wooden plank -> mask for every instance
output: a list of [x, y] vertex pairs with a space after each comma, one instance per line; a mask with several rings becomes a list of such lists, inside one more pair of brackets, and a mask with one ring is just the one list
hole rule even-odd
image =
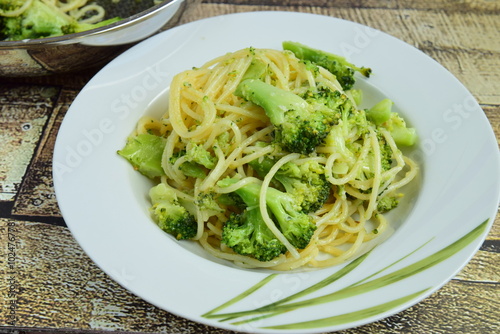
[[310, 7], [330, 7], [339, 8], [343, 7], [350, 8], [370, 8], [393, 9], [407, 9], [430, 10], [445, 10], [451, 12], [470, 12], [472, 11], [493, 13], [497, 14], [500, 10], [500, 2], [496, 1], [480, 0], [457, 1], [441, 0], [422, 0], [418, 1], [410, 0], [321, 0], [203, 0], [204, 3], [238, 5], [269, 6], [274, 6], [291, 7], [295, 6]]
[[60, 91], [54, 87], [32, 86], [10, 86], [0, 85], [0, 124], [2, 124], [2, 130], [0, 133], [0, 154], [4, 162], [0, 166], [0, 200], [7, 201], [13, 199], [19, 189], [24, 175], [27, 169], [54, 104], [54, 99]]
[[500, 147], [500, 106], [496, 105], [495, 106], [487, 105], [488, 106], [483, 106], [483, 110], [484, 110], [486, 116], [490, 122], [491, 125]]
[[71, 75], [65, 74], [57, 74], [46, 76], [18, 77], [8, 77], [2, 78], [2, 82], [13, 84], [24, 85], [30, 85], [53, 86], [63, 86], [67, 89], [81, 90], [94, 75], [98, 72], [99, 68], [94, 68], [83, 71], [71, 73]]
[[[496, 105], [497, 106], [482, 106], [486, 116], [492, 125], [492, 129], [497, 139], [497, 142], [500, 148], [500, 106]], [[497, 215], [494, 223], [487, 237], [487, 240], [497, 241], [500, 242], [500, 215], [497, 210]]]
[[497, 215], [495, 219], [495, 221], [486, 239], [488, 240], [499, 241], [500, 241], [500, 214], [497, 210]]
[[19, 190], [12, 212], [15, 215], [42, 216], [61, 217], [53, 187], [52, 172], [52, 157], [58, 130], [65, 114], [70, 105], [79, 91], [69, 90], [66, 89], [61, 91], [56, 107], [47, 123], [47, 127], [41, 139], [37, 151], [33, 155], [30, 168], [27, 172], [22, 185]]
[[500, 262], [500, 253], [484, 251], [479, 250], [474, 256], [462, 271], [456, 275], [455, 279], [463, 281], [477, 282], [492, 283], [500, 283], [500, 273], [498, 270], [498, 265]]

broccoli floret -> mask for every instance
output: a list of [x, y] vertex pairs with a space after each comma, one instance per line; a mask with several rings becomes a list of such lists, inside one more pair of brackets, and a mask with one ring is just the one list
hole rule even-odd
[[128, 139], [125, 147], [121, 150], [117, 151], [118, 154], [128, 160], [136, 170], [137, 170], [142, 174], [150, 178], [154, 178], [160, 176], [165, 175], [164, 171], [161, 165], [162, 156], [166, 143], [166, 139], [152, 134], [144, 133]]
[[347, 95], [344, 94], [337, 90], [333, 90], [328, 87], [322, 85], [318, 85], [317, 87], [308, 90], [300, 96], [310, 105], [312, 109], [317, 110], [323, 110], [327, 107], [327, 110], [331, 110], [334, 120], [329, 120], [330, 123], [337, 123], [339, 119], [344, 112], [350, 112], [353, 108], [352, 102], [348, 99]]
[[390, 133], [397, 145], [407, 146], [411, 146], [415, 144], [417, 137], [416, 132], [414, 128], [407, 127], [406, 123], [402, 117], [399, 114], [392, 111], [393, 101], [387, 98], [382, 100], [369, 109], [366, 110], [366, 114], [367, 118], [377, 125], [386, 128]]
[[[206, 176], [206, 170], [200, 165], [196, 163], [188, 161], [186, 161], [181, 164], [180, 164], [179, 168], [184, 175], [188, 177], [191, 177], [204, 179]], [[185, 150], [181, 150], [181, 151], [174, 152], [174, 153], [169, 159], [170, 164], [175, 164], [178, 159], [183, 156], [187, 154]]]
[[[222, 231], [222, 242], [239, 254], [255, 258], [260, 261], [269, 261], [278, 256], [286, 251], [286, 247], [278, 240], [266, 224], [260, 212], [258, 196], [239, 190], [234, 193], [225, 194], [225, 198], [231, 199], [238, 207], [244, 207], [244, 211], [239, 214], [232, 214], [227, 222], [225, 222]], [[236, 179], [227, 178], [218, 182], [219, 186], [224, 187], [228, 186], [236, 182]]]
[[229, 193], [225, 194], [220, 194], [217, 199], [218, 203], [227, 207], [233, 207], [242, 210], [246, 208], [246, 206], [240, 196], [239, 196], [235, 193]]
[[354, 74], [356, 71], [367, 77], [369, 77], [371, 73], [371, 68], [359, 67], [349, 62], [343, 57], [330, 53], [312, 48], [299, 43], [288, 41], [282, 43], [284, 49], [293, 52], [298, 59], [310, 61], [326, 69], [335, 75], [344, 90], [348, 90], [351, 89], [355, 82]]
[[149, 194], [152, 204], [150, 211], [155, 221], [162, 230], [172, 235], [178, 240], [187, 239], [191, 239], [197, 235], [197, 223], [193, 215], [187, 211], [185, 207], [181, 205], [173, 189], [169, 188], [165, 184], [161, 183], [151, 188]]
[[350, 95], [355, 104], [359, 106], [363, 101], [363, 91], [360, 89], [350, 89], [348, 92]]
[[370, 108], [366, 110], [366, 117], [377, 125], [380, 125], [389, 120], [391, 116], [393, 102], [388, 98], [382, 100]]
[[312, 222], [312, 218], [301, 211], [301, 207], [297, 204], [295, 199], [286, 193], [270, 188], [266, 196], [266, 202], [279, 225], [281, 231], [288, 241], [295, 247], [299, 249], [303, 249], [307, 247], [316, 229], [316, 225]]
[[349, 114], [346, 119], [347, 121], [346, 123], [350, 130], [355, 129], [358, 136], [362, 136], [366, 134], [370, 131], [371, 122], [367, 120], [366, 114], [363, 110], [352, 108]]
[[277, 239], [267, 226], [262, 217], [258, 206], [244, 210], [242, 214], [232, 214], [227, 222], [225, 222], [222, 232], [222, 242], [239, 254], [252, 257], [260, 261], [269, 261], [273, 259], [286, 251], [286, 247]]
[[[307, 247], [316, 229], [316, 225], [312, 222], [312, 217], [302, 212], [302, 210], [296, 199], [288, 193], [269, 187], [266, 194], [266, 204], [270, 212], [271, 217], [285, 237], [295, 248], [302, 249]], [[252, 203], [258, 206], [261, 186], [259, 183], [251, 182], [239, 188], [235, 191], [250, 208]], [[235, 180], [227, 178], [219, 181], [218, 185], [222, 187], [227, 186], [235, 182]]]
[[387, 196], [380, 199], [377, 204], [377, 211], [380, 213], [384, 213], [393, 209], [397, 207], [399, 203], [399, 201], [398, 197], [394, 196]]
[[232, 140], [231, 136], [229, 132], [224, 132], [217, 136], [217, 137], [216, 141], [219, 148], [226, 154], [230, 154], [231, 144]]
[[204, 221], [207, 221], [210, 217], [225, 211], [219, 206], [218, 198], [214, 192], [208, 191], [210, 192], [201, 192], [197, 195], [196, 200], [196, 204]]
[[338, 111], [327, 107], [322, 103], [309, 104], [306, 100], [292, 92], [282, 89], [255, 79], [249, 79], [241, 81], [234, 94], [260, 106], [264, 109], [272, 124], [276, 127], [275, 134], [275, 141], [281, 145], [286, 151], [304, 154], [312, 153], [327, 135], [332, 125], [338, 121]]
[[[299, 166], [290, 161], [284, 165], [278, 170], [273, 179], [277, 180], [284, 188], [287, 193], [296, 199], [305, 213], [314, 212], [321, 208], [329, 197], [331, 189], [331, 185], [327, 180], [324, 174], [324, 167], [316, 161], [309, 161]], [[249, 163], [259, 176], [264, 177], [276, 162], [272, 158], [264, 157], [266, 158], [253, 160]]]
[[217, 158], [214, 157], [209, 151], [205, 150], [201, 144], [190, 143], [186, 148], [186, 157], [187, 161], [195, 162], [209, 169], [213, 169], [217, 163]]
[[392, 148], [388, 145], [383, 137], [383, 136], [378, 135], [378, 140], [380, 144], [381, 164], [382, 170], [385, 171], [389, 170], [392, 166], [393, 162], [393, 153]]
[[58, 36], [66, 34], [75, 33], [103, 26], [121, 20], [117, 17], [102, 21], [96, 24], [82, 23], [67, 15], [54, 6], [49, 5], [39, 0], [34, 0], [32, 3], [21, 15], [13, 17], [0, 16], [0, 33], [5, 40], [18, 40], [42, 38]]
[[407, 126], [405, 121], [398, 113], [392, 112], [389, 120], [382, 124], [389, 132], [397, 145], [406, 146], [411, 146], [415, 144], [417, 140], [417, 135], [415, 129]]

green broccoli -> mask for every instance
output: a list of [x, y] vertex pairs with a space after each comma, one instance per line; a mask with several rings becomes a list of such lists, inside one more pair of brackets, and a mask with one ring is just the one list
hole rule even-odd
[[216, 166], [217, 160], [214, 156], [212, 156], [210, 152], [203, 148], [202, 144], [191, 143], [186, 146], [186, 157], [187, 161], [193, 162], [201, 165], [209, 169], [213, 169]]
[[387, 196], [380, 199], [377, 204], [377, 211], [380, 213], [384, 213], [393, 209], [397, 207], [399, 203], [399, 200], [397, 196]]
[[[324, 174], [324, 167], [316, 161], [309, 161], [300, 165], [289, 162], [285, 164], [278, 170], [273, 179], [277, 180], [284, 188], [287, 193], [297, 199], [304, 213], [314, 212], [321, 208], [330, 195], [331, 185], [327, 180]], [[249, 164], [257, 173], [259, 176], [264, 177], [276, 162], [272, 158], [264, 157], [266, 158], [253, 160]]]
[[[340, 120], [338, 124], [332, 127], [324, 141], [324, 145], [327, 147], [334, 147], [340, 155], [349, 161], [354, 161], [355, 157], [354, 153], [356, 150], [354, 147], [358, 138], [362, 138], [369, 133], [373, 123], [367, 120], [366, 114], [364, 110], [358, 109], [347, 103], [346, 107], [340, 109], [341, 113]], [[352, 136], [352, 134], [356, 134], [356, 136]]]
[[201, 178], [201, 179], [205, 178], [208, 172], [207, 169], [212, 169], [215, 167], [217, 160], [210, 152], [204, 149], [202, 145], [194, 143], [189, 143], [185, 149], [176, 152], [170, 157], [169, 162], [173, 164], [181, 157], [185, 157], [186, 161], [181, 164], [179, 168], [184, 175], [188, 177]]
[[[146, 133], [129, 138], [124, 148], [116, 152], [126, 159], [132, 164], [134, 168], [147, 177], [151, 178], [166, 175], [161, 165], [163, 152], [166, 144], [166, 138]], [[200, 145], [191, 143], [186, 150], [177, 151], [170, 157], [169, 161], [172, 165], [182, 156], [186, 156], [186, 161], [182, 163], [179, 167], [183, 174], [189, 177], [201, 178], [205, 178], [207, 174], [206, 169], [214, 168], [216, 163], [216, 158], [214, 157]]]
[[367, 77], [369, 77], [371, 73], [371, 68], [359, 67], [349, 62], [343, 57], [320, 50], [314, 49], [299, 43], [288, 41], [284, 41], [282, 45], [284, 49], [293, 52], [298, 59], [310, 61], [326, 69], [336, 76], [337, 79], [344, 90], [348, 90], [351, 89], [355, 82], [354, 73], [358, 72]]
[[299, 95], [310, 105], [313, 110], [323, 110], [326, 108], [333, 111], [334, 118], [333, 123], [337, 123], [342, 114], [346, 112], [349, 113], [353, 108], [353, 104], [346, 95], [337, 90], [333, 90], [328, 87], [320, 84], [315, 88], [308, 89], [306, 92]]
[[417, 136], [415, 128], [408, 127], [405, 121], [398, 113], [392, 112], [389, 120], [382, 124], [389, 132], [397, 145], [406, 146], [411, 146], [415, 144], [417, 140]]
[[393, 162], [393, 153], [392, 149], [387, 143], [384, 137], [380, 135], [378, 135], [378, 140], [380, 145], [381, 163], [382, 170], [385, 171], [389, 170], [392, 166]]
[[[80, 32], [104, 26], [120, 20], [120, 18], [116, 17], [93, 24], [87, 23], [82, 23], [64, 13], [54, 6], [49, 5], [39, 0], [33, 0], [32, 4], [20, 15], [14, 17], [0, 16], [0, 37], [6, 40], [16, 40], [33, 39], [51, 37]], [[10, 1], [0, 0], [0, 9], [8, 8]]]
[[232, 145], [232, 140], [233, 140], [229, 132], [226, 131], [217, 136], [216, 141], [217, 144], [220, 149], [226, 154], [230, 154]]
[[399, 114], [392, 111], [393, 101], [387, 98], [382, 100], [370, 108], [365, 110], [367, 118], [377, 125], [387, 129], [390, 133], [397, 145], [407, 146], [411, 146], [415, 144], [417, 137], [416, 132], [414, 128], [407, 127], [406, 123], [402, 117]]
[[235, 193], [227, 193], [225, 194], [219, 194], [219, 195], [216, 202], [227, 207], [232, 207], [237, 209], [242, 210], [246, 208], [246, 205], [240, 196], [239, 196]]
[[[266, 204], [270, 212], [271, 217], [290, 244], [299, 249], [307, 247], [317, 227], [310, 216], [302, 212], [301, 208], [296, 199], [291, 195], [269, 186], [266, 196]], [[248, 205], [254, 203], [258, 204], [261, 185], [255, 182], [251, 182], [243, 186], [235, 191], [243, 200]], [[218, 185], [222, 187], [235, 183], [237, 180], [227, 178], [218, 182]]]
[[286, 247], [278, 240], [267, 226], [261, 214], [258, 206], [252, 208], [248, 208], [240, 214], [232, 214], [227, 222], [225, 222], [222, 232], [222, 242], [239, 254], [252, 257], [260, 261], [270, 261], [281, 254], [286, 252]]
[[199, 210], [202, 216], [204, 221], [207, 221], [210, 217], [225, 211], [219, 206], [218, 197], [215, 193], [211, 191], [206, 192], [200, 192], [196, 197], [195, 203]]
[[[324, 101], [309, 104], [306, 100], [290, 91], [285, 90], [255, 79], [248, 79], [241, 81], [235, 92], [236, 95], [252, 102], [263, 108], [271, 123], [276, 127], [275, 134], [275, 141], [281, 145], [286, 151], [304, 154], [312, 153], [318, 145], [320, 145], [332, 126], [338, 121], [338, 110], [329, 108]], [[329, 94], [330, 98], [338, 97], [341, 101], [334, 101], [328, 103], [331, 105], [343, 106], [342, 94]]]
[[[184, 175], [188, 177], [191, 177], [204, 179], [207, 174], [205, 168], [197, 163], [188, 161], [186, 161], [180, 164], [179, 168]], [[178, 159], [186, 154], [186, 150], [182, 150], [173, 153], [169, 160], [170, 164], [175, 164]]]
[[380, 101], [370, 108], [365, 110], [367, 118], [377, 125], [380, 125], [389, 120], [391, 116], [393, 102], [387, 98]]
[[137, 170], [142, 174], [150, 178], [154, 178], [160, 176], [165, 175], [164, 171], [161, 165], [162, 156], [166, 143], [166, 139], [152, 134], [145, 133], [129, 138], [125, 146], [122, 150], [117, 151], [118, 154], [128, 160], [136, 170]]
[[174, 190], [168, 187], [165, 184], [161, 183], [150, 189], [149, 195], [151, 200], [152, 206], [150, 209], [153, 218], [162, 230], [172, 235], [178, 240], [187, 239], [191, 239], [195, 237], [197, 233], [197, 223], [193, 215], [187, 211], [185, 207], [181, 205], [176, 195]]

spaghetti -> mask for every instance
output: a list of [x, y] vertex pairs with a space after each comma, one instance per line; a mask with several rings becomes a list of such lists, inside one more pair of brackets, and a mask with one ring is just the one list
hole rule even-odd
[[[179, 73], [172, 79], [168, 109], [161, 119], [145, 118], [139, 121], [136, 133], [152, 133], [167, 139], [161, 166], [165, 173], [160, 181], [175, 191], [178, 197], [189, 204], [198, 224], [198, 232], [195, 238], [206, 251], [219, 258], [231, 261], [240, 266], [288, 270], [304, 266], [323, 267], [335, 265], [352, 257], [364, 243], [382, 234], [389, 227], [386, 217], [377, 210], [378, 201], [387, 196], [395, 196], [401, 188], [415, 178], [419, 167], [401, 152], [388, 131], [371, 125], [364, 136], [352, 131], [340, 119], [334, 138], [327, 138], [324, 144], [318, 146], [313, 154], [305, 155], [285, 152], [272, 145], [261, 145], [262, 142], [273, 143], [273, 127], [263, 109], [233, 94], [253, 60], [258, 59], [265, 63], [267, 70], [263, 80], [280, 88], [299, 94], [312, 87], [322, 85], [349, 95], [348, 91], [344, 92], [333, 74], [320, 67], [318, 73], [313, 73], [304, 62], [294, 56], [291, 52], [266, 49], [247, 48], [215, 58], [200, 67]], [[313, 160], [324, 166], [326, 179], [331, 183], [331, 196], [319, 210], [311, 214], [317, 227], [309, 245], [304, 250], [297, 250], [286, 239], [273, 222], [266, 209], [265, 194], [275, 174], [284, 163], [291, 162], [299, 165]], [[265, 263], [250, 257], [237, 254], [221, 242], [223, 226], [233, 210], [221, 204], [216, 208], [204, 208], [197, 205], [200, 194], [211, 192], [216, 196], [232, 192], [248, 182], [257, 182], [261, 184], [260, 208], [262, 216], [273, 233], [287, 247], [287, 252]], [[189, 150], [192, 144], [200, 145], [215, 157], [217, 162], [204, 179], [185, 176], [180, 167], [186, 160], [185, 155], [172, 160], [177, 152]], [[264, 178], [259, 178], [248, 162], [271, 155], [277, 162]], [[391, 148], [393, 162], [389, 170], [381, 167], [381, 145], [386, 143]], [[242, 180], [226, 188], [218, 187], [217, 181], [229, 177], [238, 176]], [[369, 220], [377, 226], [370, 228]]]
[[[39, 0], [44, 4], [71, 18], [76, 20], [81, 23], [98, 23], [104, 19], [105, 11], [103, 7], [94, 3], [90, 3], [90, 0]], [[32, 4], [34, 0], [19, 0], [10, 2], [8, 8], [0, 8], [0, 16], [9, 17], [16, 17], [22, 15]]]

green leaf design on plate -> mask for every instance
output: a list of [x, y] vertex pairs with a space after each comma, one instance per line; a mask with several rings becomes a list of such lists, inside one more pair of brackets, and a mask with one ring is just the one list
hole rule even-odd
[[275, 277], [278, 275], [276, 274], [271, 274], [261, 281], [248, 289], [239, 295], [225, 303], [214, 309], [208, 312], [201, 316], [209, 318], [211, 314], [215, 313], [229, 306], [234, 304], [248, 296], [262, 287], [270, 281]]
[[273, 326], [262, 327], [268, 329], [307, 329], [338, 325], [361, 320], [373, 316], [389, 311], [419, 296], [430, 289], [425, 289], [403, 297], [372, 307], [353, 312], [320, 319], [316, 319], [297, 323]]
[[[276, 306], [316, 291], [332, 283], [345, 275], [351, 271], [356, 267], [368, 256], [369, 252], [349, 263], [347, 266], [336, 272], [320, 282], [291, 296], [287, 297], [276, 302], [265, 306], [266, 309]], [[256, 287], [260, 288], [269, 281], [269, 276], [268, 276], [248, 290], [215, 309], [203, 315], [208, 318], [223, 318], [230, 317], [232, 318], [240, 316], [238, 313], [221, 314], [213, 314], [224, 308], [235, 303], [237, 301], [248, 295], [247, 292], [251, 290], [256, 291]], [[260, 308], [252, 311], [259, 313]], [[245, 310], [244, 315], [247, 314]], [[273, 274], [272, 276], [277, 274]]]
[[[276, 274], [269, 275], [263, 280], [229, 301], [203, 315], [207, 318], [217, 318], [221, 321], [227, 321], [243, 317], [247, 318], [231, 323], [237, 325], [263, 319], [268, 318], [298, 309], [330, 302], [362, 294], [384, 287], [412, 276], [426, 270], [447, 259], [467, 246], [484, 232], [489, 219], [487, 219], [458, 240], [435, 253], [405, 267], [375, 279], [369, 280], [374, 276], [389, 269], [389, 268], [413, 254], [430, 242], [432, 239], [395, 262], [365, 278], [339, 290], [320, 296], [295, 302], [291, 301], [310, 294], [330, 285], [353, 270], [367, 258], [371, 251], [354, 260], [338, 271], [321, 281], [297, 293], [261, 307], [245, 311], [226, 313], [217, 313], [223, 309], [242, 300], [264, 286], [274, 278]], [[388, 311], [404, 303], [408, 302], [429, 290], [430, 288], [369, 308], [345, 314], [291, 324], [278, 325], [264, 328], [281, 329], [294, 329], [317, 328], [355, 321]]]

